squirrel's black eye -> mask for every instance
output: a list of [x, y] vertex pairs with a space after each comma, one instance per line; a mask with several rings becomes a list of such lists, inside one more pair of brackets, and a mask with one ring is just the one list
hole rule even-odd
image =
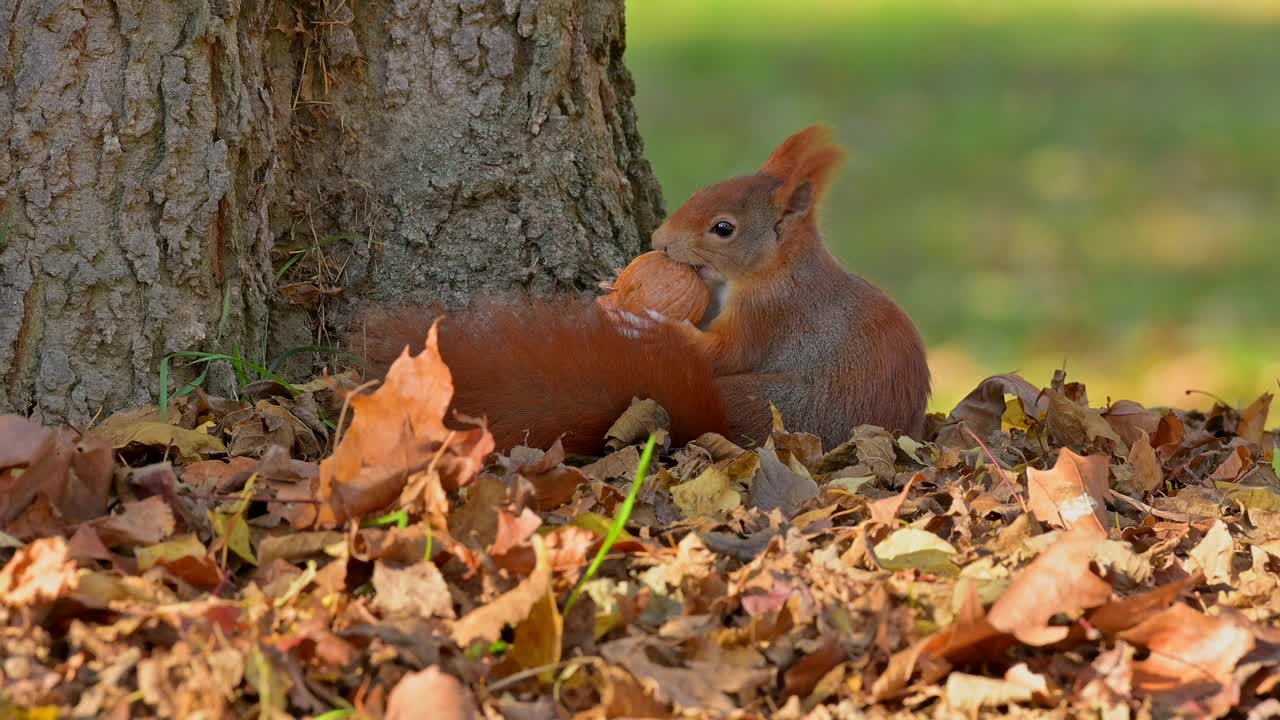
[[722, 220], [715, 223], [711, 228], [711, 232], [722, 238], [728, 238], [733, 234], [736, 228], [733, 224], [727, 221]]

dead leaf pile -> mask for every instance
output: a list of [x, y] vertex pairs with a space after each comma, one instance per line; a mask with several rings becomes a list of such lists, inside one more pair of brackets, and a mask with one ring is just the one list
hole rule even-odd
[[[156, 407], [121, 413], [90, 429], [45, 428], [18, 417], [0, 417], [0, 708], [2, 717], [365, 717], [534, 718], [689, 717], [798, 718], [996, 713], [1171, 717], [1274, 716], [1280, 691], [1280, 487], [1276, 432], [1266, 430], [1270, 395], [1242, 409], [1219, 405], [1207, 413], [1148, 408], [1130, 400], [1091, 406], [1084, 386], [1059, 375], [1042, 389], [1013, 374], [986, 379], [947, 416], [932, 416], [925, 443], [860, 426], [837, 448], [776, 422], [766, 445], [749, 449], [716, 434], [658, 452], [627, 525], [596, 575], [584, 574], [636, 477], [640, 453], [623, 432], [603, 459], [567, 458], [562, 447], [520, 448], [497, 458], [483, 422], [446, 414], [453, 388], [432, 333], [423, 354], [401, 356], [380, 388], [362, 392], [345, 376], [294, 387], [260, 383], [235, 400], [194, 393], [175, 402], [166, 421]], [[565, 601], [585, 578], [578, 601]]]

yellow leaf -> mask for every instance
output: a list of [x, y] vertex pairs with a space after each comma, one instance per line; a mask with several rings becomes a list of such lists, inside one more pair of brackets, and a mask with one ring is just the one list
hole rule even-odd
[[848, 495], [858, 495], [858, 490], [863, 486], [871, 483], [876, 480], [875, 476], [868, 475], [859, 477], [843, 477], [834, 479], [828, 482], [824, 487], [827, 489], [835, 490]]
[[713, 466], [708, 468], [693, 480], [674, 486], [670, 489], [673, 500], [688, 519], [714, 516], [729, 512], [741, 505], [741, 496], [732, 486], [732, 481], [727, 473]]
[[839, 508], [838, 504], [832, 504], [825, 507], [815, 509], [801, 514], [795, 517], [792, 521], [797, 528], [802, 529], [813, 523], [830, 518], [834, 512]]
[[1248, 508], [1273, 512], [1280, 512], [1280, 494], [1266, 487], [1246, 486], [1239, 483], [1218, 480], [1215, 484], [1217, 489], [1224, 491], [1228, 499]]
[[159, 563], [175, 561], [185, 557], [202, 556], [208, 551], [195, 534], [189, 534], [163, 542], [135, 549], [139, 571], [145, 571]]
[[[611, 519], [597, 513], [586, 512], [578, 514], [571, 520], [570, 525], [589, 531], [603, 538], [607, 535], [613, 522]], [[635, 539], [623, 528], [616, 540], [621, 541], [629, 541]], [[545, 529], [549, 532], [555, 528], [549, 527]]]
[[931, 574], [953, 576], [958, 574], [959, 568], [952, 562], [957, 550], [940, 537], [927, 531], [908, 527], [894, 531], [889, 537], [875, 546], [874, 553], [881, 566], [890, 570], [917, 569]]
[[1020, 430], [1025, 432], [1030, 430], [1033, 424], [1032, 419], [1026, 415], [1020, 398], [1016, 397], [1012, 397], [1006, 401], [1006, 408], [1001, 419], [1001, 429], [1006, 432], [1012, 429]]
[[160, 422], [143, 421], [109, 428], [105, 425], [97, 431], [111, 443], [113, 448], [121, 448], [131, 444], [137, 444], [159, 448], [173, 448], [184, 463], [195, 462], [213, 453], [226, 453], [226, 447], [220, 439], [200, 430], [190, 430]]
[[[563, 635], [563, 619], [558, 609], [553, 590], [549, 588], [533, 606], [528, 616], [516, 626], [514, 643], [511, 649], [511, 656], [525, 669], [554, 665], [559, 662], [561, 658]], [[552, 671], [546, 671], [544, 675], [549, 676]]]
[[240, 514], [211, 511], [210, 518], [216, 534], [225, 540], [228, 548], [249, 563], [256, 565], [257, 561], [252, 549], [249, 529], [246, 521]]

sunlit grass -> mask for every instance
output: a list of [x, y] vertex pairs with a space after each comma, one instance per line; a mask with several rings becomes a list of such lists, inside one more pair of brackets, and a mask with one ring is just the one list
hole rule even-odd
[[1093, 398], [1130, 397], [1152, 403], [1205, 404], [1182, 393], [1193, 386], [1239, 401], [1276, 388], [1280, 369], [1280, 169], [1280, 3], [1131, 0], [889, 1], [644, 0], [628, 3], [628, 62], [637, 80], [637, 100], [647, 149], [671, 207], [707, 181], [752, 170], [780, 138], [813, 121], [829, 121], [853, 154], [823, 217], [829, 240], [845, 263], [888, 288], [918, 320], [934, 354], [938, 408], [946, 408], [987, 373], [1020, 370], [1039, 382], [1063, 362], [1072, 376], [1088, 381]]

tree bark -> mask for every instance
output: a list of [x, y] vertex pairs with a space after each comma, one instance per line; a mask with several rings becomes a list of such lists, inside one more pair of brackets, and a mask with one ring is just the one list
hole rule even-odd
[[[294, 0], [285, 3], [262, 0], [17, 0], [0, 11], [0, 194], [0, 411], [38, 414], [48, 420], [86, 421], [97, 413], [155, 400], [160, 359], [170, 353], [196, 349], [237, 354], [261, 365], [286, 349], [332, 340], [324, 332], [362, 300], [456, 303], [520, 286], [538, 291], [587, 287], [641, 249], [662, 214], [660, 192], [641, 150], [625, 66], [622, 0]], [[229, 392], [234, 377], [223, 365], [209, 378], [213, 391]]]

